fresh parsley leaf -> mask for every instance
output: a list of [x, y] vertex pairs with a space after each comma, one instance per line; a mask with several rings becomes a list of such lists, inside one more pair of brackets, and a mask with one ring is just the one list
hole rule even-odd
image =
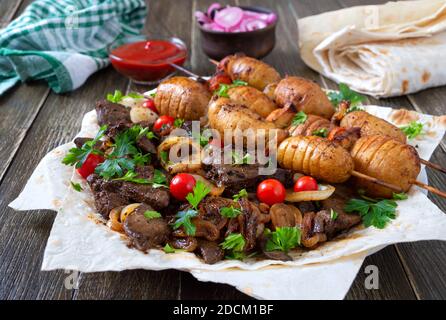
[[247, 193], [246, 189], [241, 189], [237, 194], [233, 195], [233, 200], [236, 202], [241, 198], [245, 197], [246, 198], [248, 197], [248, 193]]
[[[240, 233], [230, 233], [220, 245], [224, 250], [227, 250], [232, 253], [242, 253], [244, 249], [246, 242], [242, 234]], [[242, 256], [238, 255], [237, 259], [243, 258], [242, 257]]]
[[234, 80], [232, 84], [233, 87], [238, 86], [247, 86], [248, 84], [247, 82], [240, 80]]
[[83, 189], [79, 183], [75, 183], [72, 181], [70, 181], [70, 183], [72, 187], [75, 191], [79, 192], [83, 191]]
[[123, 95], [121, 91], [119, 90], [115, 90], [113, 94], [107, 94], [106, 99], [111, 102], [114, 103], [118, 103], [123, 99]]
[[151, 98], [155, 98], [156, 96], [156, 92], [153, 92], [149, 94]]
[[198, 214], [197, 210], [189, 209], [187, 210], [181, 211], [176, 214], [177, 220], [173, 223], [172, 227], [176, 230], [182, 226], [187, 235], [194, 236], [196, 231], [196, 228], [192, 221], [190, 220]]
[[235, 208], [232, 206], [230, 207], [224, 207], [220, 209], [220, 213], [223, 217], [230, 218], [234, 218], [241, 214], [243, 212], [239, 209]]
[[321, 137], [326, 138], [328, 134], [328, 130], [325, 128], [319, 128], [321, 129], [314, 130], [312, 133], [312, 135]]
[[156, 169], [154, 171], [154, 175], [152, 179], [149, 182], [154, 188], [165, 187], [167, 188], [167, 181], [166, 177], [160, 170]]
[[229, 84], [220, 84], [219, 87], [214, 93], [220, 97], [224, 97], [229, 98], [228, 92], [231, 88], [239, 86], [244, 86], [248, 85], [248, 83], [244, 81], [238, 80], [234, 80], [232, 84], [228, 85]]
[[178, 118], [174, 120], [174, 127], [179, 128], [182, 126], [185, 120], [183, 119]]
[[142, 166], [146, 164], [150, 163], [151, 159], [151, 155], [152, 154], [148, 153], [144, 155], [142, 153], [138, 153], [133, 156], [134, 164], [137, 166]]
[[125, 158], [117, 158], [115, 159], [107, 159], [95, 168], [95, 172], [101, 176], [105, 179], [108, 180], [116, 176], [121, 177], [124, 175], [124, 170], [133, 171], [135, 167], [134, 163], [131, 159]]
[[413, 139], [423, 133], [423, 125], [421, 122], [413, 121], [408, 124], [408, 125], [401, 127], [400, 128], [409, 139]]
[[338, 214], [335, 210], [331, 209], [330, 212], [330, 216], [331, 220], [336, 220], [338, 216]]
[[306, 113], [302, 111], [298, 111], [300, 112], [296, 113], [291, 122], [292, 126], [297, 126], [301, 124], [305, 123], [308, 117]]
[[191, 205], [195, 210], [198, 210], [198, 205], [206, 196], [211, 190], [201, 181], [197, 181], [193, 189], [193, 191], [186, 196], [186, 199]]
[[176, 251], [173, 247], [168, 244], [166, 244], [163, 249], [165, 253], [175, 253]]
[[209, 144], [209, 142], [210, 138], [205, 136], [201, 134], [194, 134], [193, 137], [200, 145], [202, 147], [204, 147]]
[[373, 226], [379, 229], [383, 229], [386, 225], [391, 219], [395, 219], [396, 215], [395, 210], [396, 212], [397, 203], [392, 200], [388, 200], [384, 199], [379, 201], [372, 201], [364, 199], [350, 199], [344, 208], [346, 212], [359, 212], [362, 219], [365, 227]]
[[404, 200], [408, 199], [408, 195], [406, 193], [402, 192], [400, 193], [393, 193], [393, 199], [396, 200]]
[[290, 250], [300, 245], [301, 237], [301, 230], [297, 227], [277, 227], [275, 231], [270, 233], [266, 245], [266, 250], [269, 251], [279, 250], [286, 253]]
[[148, 131], [146, 134], [146, 136], [149, 140], [154, 139], [158, 139], [158, 138], [152, 131]]
[[86, 142], [84, 144], [81, 148], [71, 148], [65, 156], [62, 161], [63, 164], [68, 165], [75, 165], [76, 168], [80, 168], [90, 154], [102, 154], [102, 152], [93, 148], [97, 143], [104, 135], [107, 128], [106, 124], [100, 128], [94, 139]]
[[244, 154], [246, 155], [241, 156], [239, 152], [235, 151], [232, 151], [232, 155], [233, 163], [237, 165], [247, 164], [252, 161], [252, 156], [248, 153]]
[[156, 211], [150, 210], [148, 210], [144, 212], [144, 214], [145, 218], [149, 220], [151, 219], [160, 218], [162, 217], [160, 213]]
[[147, 179], [143, 178], [137, 178], [138, 174], [131, 170], [128, 170], [125, 175], [119, 178], [116, 178], [112, 180], [121, 181], [126, 181], [141, 184], [148, 184], [151, 182]]
[[163, 163], [167, 164], [169, 161], [168, 156], [168, 152], [166, 151], [161, 151], [160, 154], [160, 158]]
[[340, 83], [339, 85], [339, 89], [338, 93], [333, 91], [328, 93], [328, 97], [332, 104], [336, 107], [338, 106], [341, 101], [349, 101], [351, 106], [353, 107], [359, 105], [366, 100], [366, 98], [358, 93], [353, 91], [344, 83]]

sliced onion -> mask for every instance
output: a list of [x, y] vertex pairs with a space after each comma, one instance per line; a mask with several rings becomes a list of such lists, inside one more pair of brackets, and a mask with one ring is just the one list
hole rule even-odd
[[335, 187], [328, 185], [322, 184], [318, 184], [319, 189], [315, 191], [305, 191], [295, 192], [292, 190], [287, 190], [286, 195], [285, 201], [291, 202], [314, 201], [318, 201], [327, 199], [335, 192]]
[[215, 196], [219, 196], [224, 192], [225, 188], [226, 187], [218, 187], [209, 181], [205, 178], [200, 175], [196, 174], [190, 174], [197, 180], [195, 181], [200, 181], [204, 183], [211, 191], [210, 190], [210, 195]]
[[111, 210], [109, 214], [109, 219], [106, 224], [109, 228], [115, 231], [119, 232], [123, 232], [122, 222], [120, 220], [120, 215], [121, 213], [120, 208], [115, 208]]
[[223, 32], [226, 31], [225, 29], [214, 22], [210, 22], [212, 23], [207, 23], [203, 24], [203, 28], [207, 29], [207, 30]]
[[216, 10], [220, 9], [221, 7], [222, 6], [218, 3], [214, 3], [210, 5], [207, 10], [207, 16], [211, 18], [212, 18], [213, 14], [213, 11]]
[[267, 26], [266, 22], [263, 21], [259, 19], [244, 19], [241, 24], [240, 27], [242, 30], [247, 31], [251, 31], [261, 29], [266, 27]]
[[121, 210], [120, 215], [120, 219], [121, 223], [125, 223], [124, 222], [129, 215], [133, 213], [136, 209], [137, 208], [142, 204], [140, 203], [134, 203], [126, 206]]
[[199, 23], [205, 24], [210, 23], [213, 21], [209, 18], [209, 16], [204, 13], [200, 11], [196, 11], [195, 13], [195, 17]]
[[238, 25], [241, 21], [243, 17], [243, 10], [237, 7], [227, 7], [216, 12], [215, 14], [214, 21], [219, 25], [227, 30]]

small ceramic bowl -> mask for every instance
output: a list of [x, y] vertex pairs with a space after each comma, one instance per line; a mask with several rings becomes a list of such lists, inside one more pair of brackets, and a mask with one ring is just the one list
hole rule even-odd
[[262, 58], [271, 52], [275, 45], [275, 33], [278, 20], [278, 15], [273, 11], [263, 7], [253, 6], [239, 6], [243, 9], [267, 14], [274, 13], [277, 17], [276, 21], [261, 29], [251, 31], [234, 33], [228, 32], [222, 32], [209, 30], [204, 28], [198, 23], [201, 34], [201, 43], [203, 51], [212, 59], [219, 60], [227, 56], [238, 52], [242, 52], [249, 56], [256, 58]]

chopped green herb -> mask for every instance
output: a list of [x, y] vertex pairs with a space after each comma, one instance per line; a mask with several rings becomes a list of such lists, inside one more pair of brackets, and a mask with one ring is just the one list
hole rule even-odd
[[301, 230], [297, 227], [277, 227], [275, 231], [270, 233], [266, 244], [266, 250], [269, 251], [279, 250], [286, 253], [290, 250], [300, 245], [301, 237]]
[[118, 103], [122, 100], [123, 96], [122, 92], [119, 90], [115, 90], [113, 94], [107, 94], [106, 99], [111, 102], [114, 103]]
[[171, 246], [168, 244], [166, 244], [163, 249], [165, 253], [175, 253], [176, 251], [176, 249], [175, 249]]
[[396, 212], [397, 203], [392, 200], [382, 200], [378, 201], [367, 197], [367, 199], [352, 199], [348, 201], [345, 207], [345, 212], [358, 212], [362, 218], [365, 227], [373, 226], [379, 229], [383, 229], [390, 220], [396, 218]]
[[151, 155], [150, 153], [143, 155], [142, 153], [138, 153], [133, 156], [133, 159], [136, 166], [142, 166], [146, 164], [150, 163], [151, 159]]
[[331, 220], [336, 220], [338, 216], [338, 214], [335, 210], [331, 209], [330, 212], [330, 216]]
[[192, 221], [190, 220], [198, 214], [197, 210], [189, 209], [187, 210], [181, 211], [176, 214], [177, 220], [173, 223], [172, 227], [176, 230], [182, 226], [187, 235], [194, 236], [196, 231], [196, 228]]
[[156, 211], [150, 210], [148, 210], [144, 212], [144, 214], [145, 218], [150, 219], [160, 218], [162, 217], [160, 213]]
[[404, 200], [408, 199], [408, 195], [406, 193], [402, 192], [400, 193], [393, 193], [393, 199], [396, 200]]
[[102, 155], [103, 153], [99, 150], [93, 148], [99, 140], [104, 136], [107, 126], [103, 125], [100, 129], [93, 140], [86, 141], [80, 148], [71, 148], [61, 162], [66, 165], [71, 165], [69, 166], [75, 165], [76, 168], [80, 168], [90, 154], [98, 154]]
[[79, 183], [75, 183], [71, 181], [70, 182], [70, 183], [72, 187], [75, 191], [79, 192], [83, 191], [83, 189]]
[[229, 98], [228, 92], [231, 88], [239, 86], [244, 86], [248, 85], [248, 83], [240, 80], [234, 80], [232, 84], [228, 85], [229, 84], [220, 84], [219, 87], [214, 93], [220, 97], [224, 97]]
[[297, 112], [299, 113], [296, 113], [291, 122], [292, 126], [297, 126], [301, 124], [305, 123], [308, 117], [305, 112], [301, 111]]
[[127, 98], [140, 99], [144, 98], [145, 97], [141, 94], [135, 92], [131, 92], [129, 93], [122, 98]]
[[193, 137], [199, 143], [201, 147], [204, 147], [209, 144], [209, 142], [210, 138], [205, 136], [201, 134], [194, 134]]
[[409, 139], [413, 139], [423, 133], [423, 124], [420, 122], [413, 121], [408, 124], [408, 125], [401, 127], [400, 128]]
[[338, 106], [341, 101], [349, 101], [352, 108], [358, 105], [359, 105], [366, 100], [366, 98], [358, 93], [351, 90], [346, 84], [342, 83], [339, 84], [339, 89], [338, 93], [333, 91], [328, 93], [328, 97], [332, 104], [336, 107]]
[[230, 233], [220, 245], [225, 251], [226, 249], [227, 254], [226, 258], [229, 259], [234, 259], [241, 260], [245, 258], [246, 257], [243, 251], [245, 246], [246, 242], [242, 234], [238, 233]]
[[153, 92], [148, 95], [152, 98], [155, 98], [156, 94], [156, 92]]
[[198, 210], [198, 205], [206, 196], [211, 190], [201, 181], [197, 181], [194, 188], [193, 187], [193, 191], [186, 196], [186, 200], [188, 200], [188, 201], [195, 210]]
[[314, 130], [312, 133], [312, 135], [321, 137], [326, 138], [328, 134], [328, 130], [325, 128], [319, 128], [321, 129]]
[[163, 163], [167, 164], [169, 162], [168, 153], [167, 151], [161, 151], [160, 154], [160, 158]]
[[150, 184], [152, 184], [152, 187], [157, 188], [161, 187], [165, 187], [168, 188], [167, 184], [167, 180], [166, 177], [160, 170], [156, 169], [155, 168], [153, 177], [150, 181]]
[[184, 123], [184, 119], [183, 119], [178, 118], [174, 120], [174, 127], [180, 128], [183, 124]]
[[154, 171], [154, 175], [152, 179], [141, 178], [137, 178], [138, 174], [131, 170], [127, 171], [125, 175], [119, 178], [116, 178], [112, 180], [132, 182], [139, 184], [151, 184], [153, 188], [166, 187], [167, 187], [167, 180], [165, 176], [160, 170], [156, 169]]
[[143, 178], [137, 178], [138, 174], [131, 170], [128, 170], [125, 175], [119, 178], [116, 178], [112, 180], [120, 181], [124, 181], [136, 183], [141, 184], [148, 184], [151, 182], [147, 179]]
[[148, 131], [146, 134], [146, 136], [149, 140], [152, 139], [158, 139], [158, 138], [152, 131]]
[[223, 217], [230, 218], [234, 218], [241, 214], [243, 212], [239, 209], [235, 208], [232, 206], [230, 207], [224, 207], [220, 209], [220, 213]]
[[246, 155], [241, 156], [239, 152], [233, 151], [232, 154], [233, 163], [237, 165], [247, 164], [252, 161], [252, 156], [248, 153], [244, 154]]
[[107, 159], [102, 163], [96, 167], [95, 172], [101, 176], [105, 179], [108, 180], [116, 176], [123, 177], [125, 170], [132, 171], [134, 170], [135, 166], [134, 162], [130, 159], [126, 158], [117, 158], [115, 159]]
[[244, 197], [246, 198], [248, 197], [248, 193], [247, 193], [246, 189], [241, 189], [237, 194], [233, 195], [233, 199], [235, 202], [239, 200], [239, 199]]

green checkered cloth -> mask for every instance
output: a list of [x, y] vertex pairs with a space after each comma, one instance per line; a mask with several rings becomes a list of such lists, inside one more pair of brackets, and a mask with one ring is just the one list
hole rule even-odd
[[71, 91], [81, 86], [91, 74], [108, 65], [108, 48], [112, 45], [123, 43], [138, 35], [143, 26], [147, 12], [144, 0], [37, 0], [28, 6], [22, 15], [12, 22], [4, 29], [0, 31], [0, 95], [20, 81], [24, 81], [44, 79], [56, 93]]

